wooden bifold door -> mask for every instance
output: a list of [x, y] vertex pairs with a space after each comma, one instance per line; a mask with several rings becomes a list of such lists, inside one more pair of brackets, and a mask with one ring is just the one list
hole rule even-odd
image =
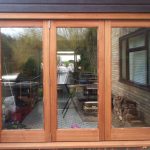
[[1, 35], [1, 70], [0, 68], [1, 80], [0, 92], [1, 98], [1, 142], [35, 142], [58, 141], [98, 141], [104, 139], [104, 73], [104, 21], [52, 21], [54, 20], [31, 21], [27, 20], [23, 21], [16, 20], [16, 21], [0, 21]]
[[50, 56], [52, 56], [50, 60], [50, 68], [51, 106], [53, 106], [51, 110], [51, 114], [53, 118], [53, 122], [51, 122], [52, 140], [59, 141], [98, 141], [104, 139], [104, 106], [103, 108], [104, 100], [104, 21], [51, 21], [50, 37], [51, 41], [50, 46]]
[[85, 20], [79, 15], [80, 19], [66, 18], [58, 18], [59, 14], [55, 19], [51, 19], [31, 20], [32, 18], [24, 20], [0, 20], [0, 83], [0, 137], [1, 142], [74, 142], [80, 141], [83, 142], [113, 141], [134, 140], [150, 140], [149, 100], [150, 74], [150, 22], [145, 20], [121, 20], [115, 16], [117, 20], [105, 20], [103, 17], [95, 19], [85, 16]]

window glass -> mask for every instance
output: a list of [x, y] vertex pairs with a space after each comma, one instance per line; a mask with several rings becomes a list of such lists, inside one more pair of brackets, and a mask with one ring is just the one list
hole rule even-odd
[[126, 40], [123, 40], [121, 44], [122, 48], [121, 46], [121, 55], [122, 53], [121, 57], [122, 69], [122, 79], [126, 79]]
[[[148, 32], [149, 28], [112, 28], [112, 127], [115, 128], [123, 128], [146, 127], [150, 127], [150, 115], [149, 117], [150, 111], [149, 107], [150, 103], [150, 92], [147, 85], [147, 75], [150, 73], [146, 71], [149, 65], [147, 59], [147, 53], [148, 49], [143, 49], [143, 47], [136, 49], [128, 49], [128, 47], [124, 46], [125, 40], [128, 41], [130, 37], [137, 36], [135, 35], [139, 36], [139, 29], [141, 33], [142, 36], [147, 30]], [[122, 68], [122, 71], [126, 69], [126, 75], [127, 75], [126, 79], [122, 80], [119, 80], [123, 74], [124, 73], [120, 74], [121, 67], [125, 67], [124, 62], [125, 60], [127, 67], [126, 68]], [[132, 45], [142, 45], [137, 42], [141, 43], [142, 42], [138, 40], [132, 40]], [[127, 53], [126, 58], [123, 53], [125, 52], [125, 48]], [[119, 43], [123, 46], [119, 49]], [[149, 42], [147, 41], [143, 41], [143, 43]], [[122, 54], [121, 56], [119, 53], [120, 51]], [[119, 62], [122, 61], [121, 63]]]
[[148, 85], [150, 86], [150, 33], [149, 31], [148, 38], [148, 81], [149, 81]]
[[145, 85], [147, 81], [147, 54], [146, 50], [141, 51], [131, 52], [129, 54], [129, 71], [130, 81], [132, 81], [136, 83], [139, 83]]
[[3, 129], [36, 129], [43, 128], [43, 92], [42, 69], [42, 28], [1, 28], [1, 64], [2, 72], [1, 76], [2, 80], [2, 110], [3, 114], [2, 115]]
[[57, 84], [58, 82], [57, 89], [57, 95], [58, 99], [57, 103], [58, 111], [58, 128], [97, 128], [97, 113], [98, 109], [97, 88], [97, 29], [95, 28], [57, 28]]
[[129, 38], [129, 48], [135, 48], [145, 46], [145, 35], [143, 34], [144, 35], [140, 35]]

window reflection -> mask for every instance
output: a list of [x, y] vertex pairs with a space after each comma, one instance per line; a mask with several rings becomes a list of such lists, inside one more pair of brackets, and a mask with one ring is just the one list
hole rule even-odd
[[42, 70], [41, 66], [42, 62], [42, 29], [38, 28], [1, 28], [1, 61], [2, 67], [1, 65], [2, 71], [2, 94], [3, 126], [4, 129], [32, 129], [43, 128], [43, 97]]
[[149, 36], [150, 32], [150, 28], [113, 28], [112, 31], [112, 126], [117, 128], [124, 127], [124, 128], [129, 127], [150, 127], [150, 116], [149, 118], [150, 111], [149, 107], [150, 103], [150, 82], [149, 78], [150, 74], [150, 54], [150, 42], [149, 44], [150, 38]]
[[57, 28], [57, 79], [58, 111], [58, 128], [97, 128], [97, 112], [98, 108], [97, 93], [97, 29], [95, 28]]

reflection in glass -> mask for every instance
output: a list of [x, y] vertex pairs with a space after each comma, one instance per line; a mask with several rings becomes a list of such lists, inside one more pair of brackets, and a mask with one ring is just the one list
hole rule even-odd
[[126, 47], [127, 43], [126, 45], [126, 40], [123, 40], [121, 44], [121, 50], [122, 48], [121, 54], [121, 58], [120, 58], [122, 62], [122, 78], [125, 79], [126, 77]]
[[150, 43], [150, 32], [150, 28], [113, 28], [112, 31], [112, 126], [116, 128], [142, 127], [150, 127], [150, 79], [149, 81], [150, 73], [150, 49], [149, 51]]
[[139, 34], [141, 35], [137, 35], [133, 37], [129, 38], [129, 48], [132, 48], [141, 47], [145, 45], [145, 35], [143, 34]]
[[[150, 32], [148, 35], [148, 46], [149, 44], [148, 49], [148, 63], [150, 64]], [[148, 67], [148, 76], [150, 82], [150, 65]], [[149, 85], [150, 87], [150, 83], [149, 81]]]
[[130, 81], [141, 84], [146, 85], [147, 79], [146, 77], [147, 73], [147, 55], [146, 50], [144, 50], [140, 51], [130, 52], [129, 57], [129, 67], [130, 73], [129, 77]]
[[97, 28], [57, 28], [57, 80], [58, 110], [58, 128], [97, 128], [97, 112], [98, 108], [97, 101]]
[[42, 94], [43, 92], [42, 79], [42, 70], [41, 66], [42, 62], [42, 29], [38, 28], [1, 28], [1, 57], [2, 79], [2, 97], [3, 125], [3, 129], [32, 129], [43, 128], [43, 98]]

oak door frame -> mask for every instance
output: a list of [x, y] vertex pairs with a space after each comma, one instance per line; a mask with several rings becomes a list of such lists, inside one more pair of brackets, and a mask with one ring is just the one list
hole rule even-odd
[[105, 68], [108, 68], [106, 69], [105, 70], [105, 111], [105, 140], [117, 140], [115, 141], [124, 140], [149, 140], [150, 138], [150, 127], [142, 127], [124, 128], [112, 128], [112, 117], [111, 98], [112, 82], [111, 84], [112, 78], [112, 63], [111, 59], [112, 53], [112, 28], [126, 27], [130, 28], [146, 27], [150, 27], [150, 20], [144, 21], [146, 20], [137, 20], [133, 21], [129, 20], [109, 20], [105, 22]]
[[[81, 20], [68, 21], [59, 20], [55, 21], [51, 21], [50, 38], [51, 42], [50, 47], [50, 69], [51, 73], [50, 74], [50, 78], [51, 98], [51, 118], [53, 118], [53, 122], [52, 120], [51, 123], [52, 141], [95, 141], [104, 140], [104, 21], [93, 21], [89, 20], [85, 21]], [[56, 54], [57, 50], [56, 40], [56, 28], [59, 27], [69, 27], [79, 28], [84, 27], [82, 28], [91, 27], [96, 27], [97, 29], [97, 37], [98, 59], [97, 63], [98, 67], [98, 103], [98, 128], [92, 129], [88, 128], [84, 129], [57, 129], [57, 72], [56, 67], [57, 69], [56, 62], [57, 64], [56, 58], [57, 58]]]
[[[43, 123], [44, 127], [43, 129], [18, 129], [12, 130], [14, 129], [9, 130], [5, 129], [2, 129], [2, 94], [0, 91], [0, 104], [1, 102], [0, 111], [0, 123], [0, 137], [1, 137], [0, 141], [3, 142], [46, 142], [51, 140], [50, 129], [50, 110], [49, 89], [49, 69], [48, 65], [49, 61], [49, 24], [47, 20], [41, 20], [43, 21], [37, 20], [0, 20], [0, 28], [23, 28], [33, 28], [37, 27], [38, 28], [42, 28], [43, 32], [42, 33], [42, 42], [43, 66], [43, 109], [44, 119]], [[0, 67], [0, 69], [2, 69], [2, 67]], [[1, 82], [0, 85], [2, 86]], [[0, 89], [1, 91], [1, 87]]]

